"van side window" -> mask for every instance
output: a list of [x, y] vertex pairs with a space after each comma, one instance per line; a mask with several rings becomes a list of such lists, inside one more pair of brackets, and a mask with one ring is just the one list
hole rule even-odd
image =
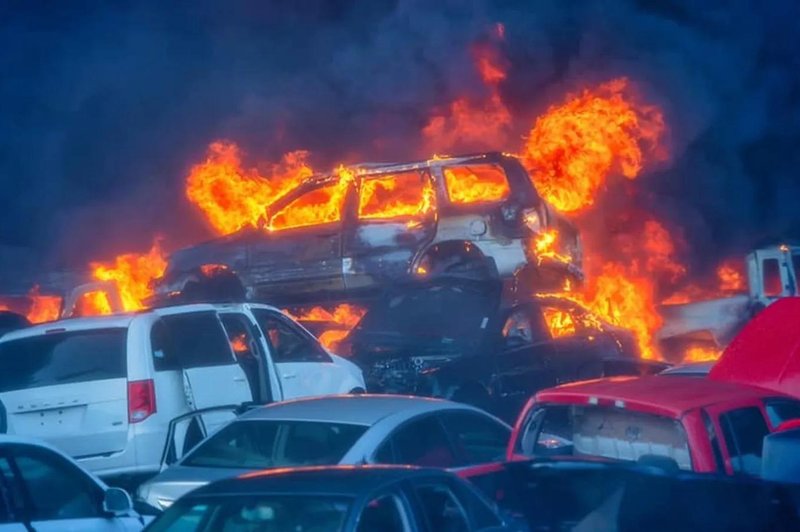
[[764, 418], [759, 407], [748, 407], [730, 411], [720, 416], [725, 442], [734, 472], [756, 476], [760, 474], [763, 443], [763, 439], [769, 432]]
[[772, 297], [781, 295], [783, 291], [783, 283], [781, 277], [780, 266], [777, 259], [767, 259], [762, 262], [764, 291], [765, 295]]
[[235, 363], [226, 335], [215, 313], [211, 312], [199, 312], [195, 313], [163, 316], [151, 329], [151, 339], [155, 371], [174, 370], [190, 368], [229, 365]]
[[331, 362], [330, 358], [313, 338], [286, 322], [283, 318], [265, 310], [254, 310], [253, 312], [259, 325], [262, 329], [265, 335], [275, 362]]

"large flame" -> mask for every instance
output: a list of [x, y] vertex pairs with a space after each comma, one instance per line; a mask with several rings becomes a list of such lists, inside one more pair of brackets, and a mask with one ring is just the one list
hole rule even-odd
[[272, 216], [269, 222], [269, 230], [279, 230], [331, 223], [340, 221], [347, 192], [354, 178], [353, 172], [341, 165], [336, 172], [338, 179], [331, 184], [324, 187], [318, 188], [301, 195]]
[[504, 171], [499, 166], [484, 164], [477, 165], [445, 168], [443, 172], [449, 199], [454, 203], [468, 204], [500, 201], [508, 197], [510, 190]]
[[58, 296], [41, 294], [38, 284], [32, 288], [25, 296], [4, 298], [0, 302], [0, 311], [9, 311], [24, 315], [30, 322], [36, 324], [55, 320], [60, 317], [62, 302], [62, 298]]
[[417, 217], [421, 217], [433, 210], [435, 203], [435, 192], [430, 181], [421, 177], [417, 172], [408, 172], [364, 180], [361, 186], [358, 213], [359, 219], [383, 219]]
[[718, 347], [699, 345], [688, 347], [684, 352], [683, 363], [691, 363], [715, 361], [721, 356], [721, 351]]
[[562, 310], [554, 308], [547, 307], [542, 310], [546, 325], [553, 338], [565, 336], [570, 336], [576, 334], [576, 325], [571, 314]]
[[158, 243], [155, 243], [147, 254], [128, 253], [117, 256], [112, 263], [91, 262], [92, 276], [97, 280], [114, 282], [118, 290], [122, 306], [125, 311], [133, 311], [143, 309], [146, 301], [153, 293], [151, 285], [152, 281], [162, 276], [167, 266], [167, 261]]
[[185, 194], [189, 200], [200, 208], [213, 228], [220, 234], [229, 234], [247, 226], [256, 227], [269, 205], [297, 186], [314, 173], [307, 163], [308, 154], [305, 150], [286, 153], [278, 164], [264, 163], [260, 169], [247, 169], [242, 166], [242, 156], [237, 146], [232, 143], [219, 141], [210, 144], [206, 161], [193, 167], [187, 179]]
[[741, 267], [737, 265], [734, 261], [726, 261], [717, 268], [716, 272], [719, 283], [719, 289], [724, 292], [740, 292], [747, 289], [747, 285]]
[[598, 191], [603, 187], [609, 175], [617, 171], [630, 180], [636, 178], [642, 169], [644, 153], [648, 153], [657, 159], [665, 159], [666, 153], [661, 144], [665, 127], [660, 109], [650, 106], [638, 105], [627, 95], [628, 79], [620, 78], [601, 85], [595, 90], [585, 89], [582, 93], [569, 96], [564, 104], [552, 107], [537, 120], [526, 141], [521, 154], [522, 159], [532, 176], [541, 195], [562, 212], [580, 211], [594, 204]]

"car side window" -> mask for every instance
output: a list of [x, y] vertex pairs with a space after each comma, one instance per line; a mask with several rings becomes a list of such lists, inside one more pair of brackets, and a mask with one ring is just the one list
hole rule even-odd
[[336, 183], [329, 185], [323, 186], [309, 190], [293, 200], [279, 211], [272, 215], [268, 225], [271, 230], [279, 230], [310, 226], [325, 225], [340, 222], [347, 189]]
[[331, 359], [314, 339], [297, 328], [291, 325], [284, 319], [268, 311], [255, 310], [254, 314], [267, 339], [274, 362], [329, 362]]
[[225, 333], [215, 312], [197, 312], [193, 313], [162, 316], [151, 329], [151, 346], [155, 371], [178, 370], [190, 368], [218, 366], [234, 364], [233, 355]]
[[[444, 428], [435, 416], [428, 416], [412, 421], [400, 427], [376, 452], [375, 457], [387, 458], [389, 454], [393, 455], [390, 463], [444, 468], [457, 466], [458, 464]], [[392, 445], [393, 453], [386, 452], [385, 446]]]
[[761, 463], [763, 447], [763, 439], [769, 432], [766, 422], [759, 408], [755, 407], [739, 408], [723, 414], [720, 417], [725, 442], [734, 472], [752, 475], [759, 475], [761, 470]]
[[414, 489], [421, 505], [429, 530], [440, 531], [466, 531], [470, 529], [468, 517], [462, 505], [448, 486], [444, 484], [431, 484], [416, 485]]
[[[469, 483], [454, 483], [450, 486], [457, 495], [463, 506], [471, 518], [475, 528], [482, 530], [488, 528], [502, 527], [502, 523], [492, 507], [490, 502], [483, 496], [477, 492], [488, 493], [474, 481], [479, 479], [471, 479]], [[497, 490], [500, 486], [492, 486]]]
[[443, 170], [448, 197], [453, 204], [468, 204], [498, 202], [507, 198], [510, 193], [510, 187], [505, 172], [501, 166], [496, 164], [472, 164], [474, 165], [445, 167]]
[[7, 457], [0, 457], [0, 523], [20, 522], [26, 519], [25, 512], [26, 512], [23, 491], [24, 489], [20, 482], [18, 475], [16, 475]]
[[21, 481], [30, 497], [31, 501], [30, 520], [35, 521], [103, 517], [102, 502], [103, 495], [101, 489], [89, 480], [81, 470], [70, 463], [56, 456], [33, 449], [16, 449], [13, 453], [13, 459], [21, 477]]
[[777, 428], [781, 424], [789, 420], [800, 419], [800, 401], [788, 399], [779, 399], [766, 399], [765, 404], [766, 412], [772, 426]]
[[504, 459], [507, 445], [511, 435], [511, 430], [496, 421], [485, 416], [474, 412], [452, 412], [441, 415], [441, 419], [455, 446], [458, 454], [465, 461], [464, 465], [470, 465], [491, 462]]
[[435, 194], [430, 178], [418, 170], [362, 178], [359, 194], [358, 219], [364, 221], [380, 221], [417, 219], [423, 217], [434, 209]]
[[376, 531], [385, 532], [404, 532], [410, 529], [410, 521], [402, 502], [396, 495], [389, 494], [373, 498], [366, 504], [358, 518], [357, 532], [372, 532]]

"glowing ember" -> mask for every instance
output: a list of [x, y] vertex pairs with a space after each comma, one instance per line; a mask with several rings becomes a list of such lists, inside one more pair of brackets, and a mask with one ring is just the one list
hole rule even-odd
[[407, 172], [399, 174], [382, 176], [364, 180], [361, 186], [358, 215], [362, 219], [383, 219], [417, 217], [422, 217], [434, 208], [435, 194], [432, 184], [418, 172]]
[[587, 89], [580, 94], [570, 96], [563, 105], [552, 107], [537, 120], [526, 141], [521, 154], [522, 161], [531, 173], [540, 194], [562, 212], [580, 211], [593, 204], [597, 194], [613, 171], [619, 171], [628, 179], [636, 179], [643, 165], [643, 153], [648, 153], [657, 159], [666, 158], [666, 152], [660, 143], [665, 129], [662, 113], [655, 107], [634, 104], [626, 94], [628, 79], [620, 78], [604, 84], [592, 91]]
[[721, 354], [721, 350], [719, 348], [708, 346], [691, 346], [684, 352], [683, 363], [691, 363], [715, 361], [718, 359]]
[[574, 335], [576, 331], [576, 326], [570, 313], [562, 311], [558, 309], [544, 307], [543, 310], [543, 315], [547, 326], [553, 338]]
[[336, 306], [332, 311], [319, 306], [300, 312], [295, 315], [288, 314], [300, 322], [318, 322], [331, 326], [326, 330], [319, 335], [320, 342], [328, 349], [335, 353], [340, 343], [358, 323], [366, 313], [366, 309], [355, 305], [345, 303]]
[[485, 164], [468, 166], [443, 168], [448, 196], [453, 203], [467, 204], [499, 201], [505, 199], [511, 192], [503, 169], [496, 165]]
[[39, 286], [35, 286], [28, 294], [31, 304], [30, 308], [26, 314], [27, 319], [32, 323], [41, 323], [56, 320], [60, 317], [62, 300], [59, 296], [39, 295]]
[[144, 308], [144, 301], [152, 295], [151, 282], [163, 275], [167, 265], [166, 259], [157, 243], [145, 254], [130, 253], [117, 256], [112, 263], [106, 264], [95, 262], [90, 264], [93, 277], [98, 280], [114, 282], [119, 292], [121, 303], [125, 311], [132, 311]]
[[719, 266], [716, 272], [719, 280], [719, 287], [722, 292], [740, 292], [746, 290], [746, 283], [741, 269], [731, 262], [726, 262]]
[[354, 175], [352, 171], [340, 165], [336, 172], [338, 180], [332, 184], [312, 190], [299, 196], [270, 218], [269, 225], [270, 230], [279, 230], [331, 223], [341, 221], [342, 210], [348, 189], [353, 181]]
[[304, 151], [297, 151], [286, 153], [278, 164], [264, 164], [262, 170], [242, 168], [241, 153], [236, 145], [228, 142], [215, 142], [210, 145], [208, 156], [204, 162], [193, 167], [187, 179], [185, 196], [202, 210], [211, 226], [220, 234], [229, 234], [247, 226], [257, 227], [260, 219], [265, 215], [266, 208], [286, 193], [296, 187], [314, 173], [307, 163], [308, 153]]

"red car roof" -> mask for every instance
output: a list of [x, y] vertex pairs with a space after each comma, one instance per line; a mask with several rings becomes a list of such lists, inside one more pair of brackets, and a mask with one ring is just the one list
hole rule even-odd
[[536, 402], [546, 402], [588, 404], [596, 398], [598, 404], [612, 404], [617, 401], [623, 401], [626, 408], [678, 418], [686, 412], [700, 407], [730, 402], [736, 402], [780, 396], [784, 394], [748, 386], [693, 377], [657, 375], [641, 377], [618, 377], [568, 384], [541, 391], [536, 396]]

